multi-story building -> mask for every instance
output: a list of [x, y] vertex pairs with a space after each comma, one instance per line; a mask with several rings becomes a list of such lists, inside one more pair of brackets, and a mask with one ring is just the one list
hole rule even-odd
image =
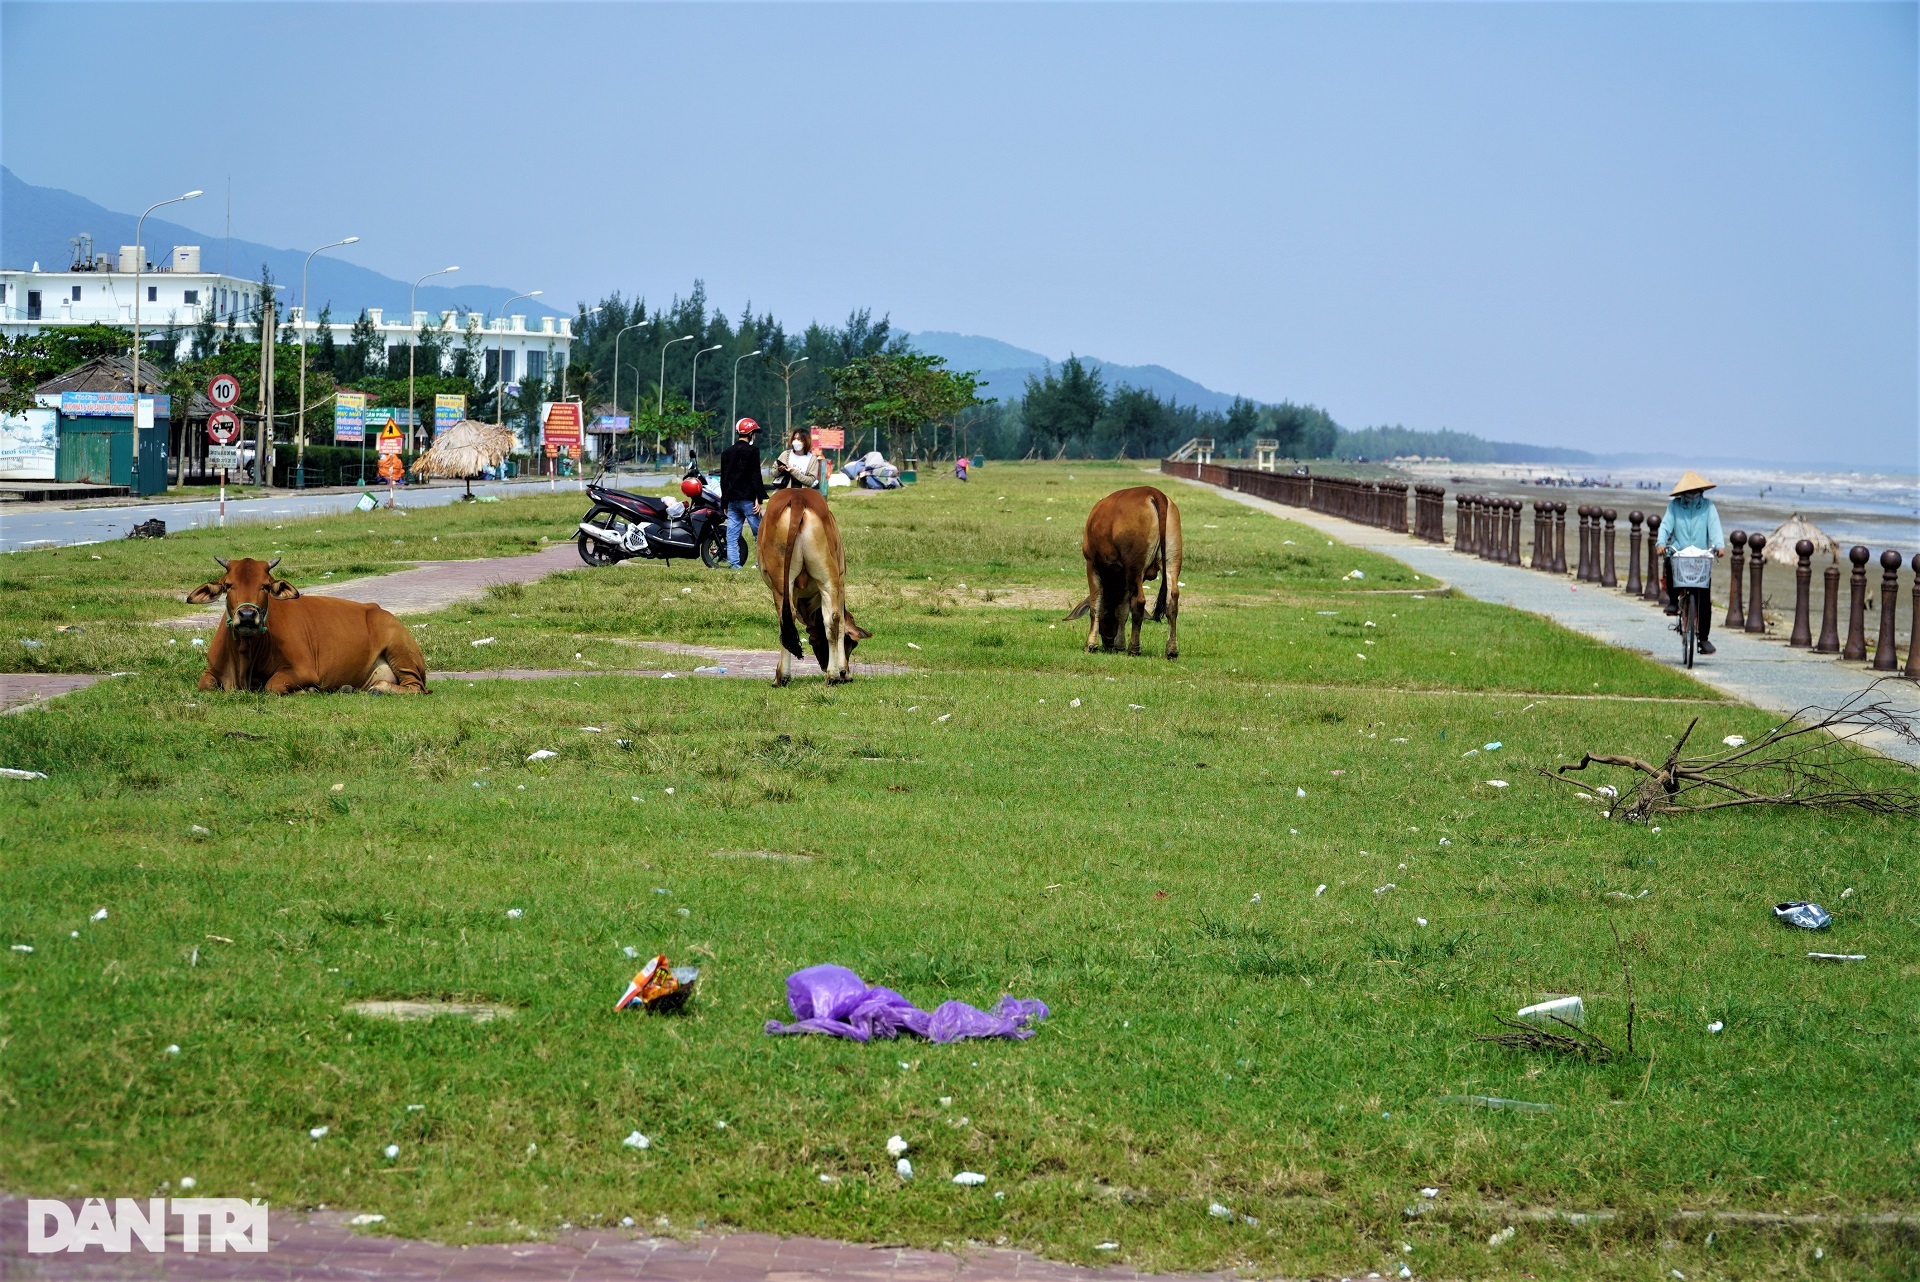
[[[177, 355], [187, 356], [194, 326], [207, 317], [224, 326], [231, 317], [237, 325], [258, 324], [260, 283], [202, 269], [199, 246], [176, 246], [158, 266], [143, 260], [139, 248], [122, 246], [117, 257], [93, 253], [90, 237], [76, 237], [73, 264], [62, 270], [0, 268], [0, 334], [36, 333], [60, 325], [102, 324], [132, 328], [136, 288], [139, 293], [143, 347], [150, 350], [174, 343]], [[473, 311], [414, 312], [412, 319], [387, 317], [381, 308], [366, 309], [391, 370], [405, 368], [408, 350], [422, 324], [438, 332], [444, 361], [474, 333], [481, 349], [486, 384], [500, 378], [508, 384], [552, 375], [567, 365], [572, 338], [570, 317], [541, 317], [531, 326], [527, 316], [488, 317]], [[282, 314], [297, 336], [304, 327], [308, 343], [316, 342], [318, 326], [293, 306]], [[336, 344], [349, 345], [358, 309], [330, 323]]]

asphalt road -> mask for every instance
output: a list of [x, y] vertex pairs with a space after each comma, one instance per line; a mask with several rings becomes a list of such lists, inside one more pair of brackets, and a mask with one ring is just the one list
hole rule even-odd
[[[164, 521], [170, 531], [215, 527], [219, 521], [219, 502], [211, 500], [130, 505], [62, 506], [52, 504], [8, 503], [0, 507], [0, 552], [91, 543], [124, 537], [135, 524], [154, 518]], [[228, 523], [292, 516], [341, 513], [352, 509], [362, 490], [311, 492], [284, 491], [265, 497], [226, 503]], [[460, 500], [464, 488], [454, 484], [399, 490], [395, 505], [412, 509], [437, 506]], [[545, 480], [474, 484], [474, 494], [512, 495], [547, 491]], [[623, 475], [617, 483], [620, 487], [653, 486], [669, 478], [664, 474]], [[555, 483], [558, 491], [579, 493], [583, 485], [578, 478], [564, 478]], [[384, 501], [383, 487], [372, 490]]]

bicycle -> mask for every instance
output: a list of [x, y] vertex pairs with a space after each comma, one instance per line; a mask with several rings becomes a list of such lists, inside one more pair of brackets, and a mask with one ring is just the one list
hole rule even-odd
[[1668, 556], [1669, 581], [1679, 618], [1678, 629], [1681, 639], [1683, 667], [1693, 668], [1697, 646], [1698, 622], [1697, 611], [1711, 584], [1712, 553], [1675, 552]]

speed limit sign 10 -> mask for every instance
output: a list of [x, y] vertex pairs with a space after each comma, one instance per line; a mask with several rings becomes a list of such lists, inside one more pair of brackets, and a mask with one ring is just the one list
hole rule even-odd
[[208, 399], [219, 409], [229, 409], [237, 402], [240, 392], [240, 386], [237, 379], [229, 374], [217, 374], [210, 379], [206, 390]]

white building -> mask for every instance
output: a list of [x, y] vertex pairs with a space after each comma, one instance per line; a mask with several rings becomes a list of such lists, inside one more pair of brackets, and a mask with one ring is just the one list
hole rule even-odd
[[[139, 290], [143, 347], [164, 344], [172, 332], [179, 357], [189, 354], [193, 328], [207, 315], [223, 328], [231, 316], [239, 328], [258, 323], [260, 283], [202, 269], [199, 246], [176, 246], [165, 262], [133, 271], [141, 252], [133, 246], [122, 246], [117, 258], [93, 254], [90, 238], [77, 237], [74, 263], [64, 270], [0, 268], [0, 334], [30, 334], [65, 325], [102, 324], [132, 328], [135, 292]], [[384, 317], [383, 309], [368, 308], [368, 316], [385, 350], [389, 377], [406, 369], [407, 349], [422, 323], [437, 331], [444, 360], [449, 363], [470, 332], [478, 335], [486, 384], [494, 381], [497, 370], [509, 384], [528, 378], [549, 376], [567, 366], [572, 338], [570, 317], [541, 317], [530, 327], [527, 315], [487, 318], [476, 312], [414, 312], [413, 319]], [[318, 324], [305, 321], [287, 289], [278, 290], [283, 323], [292, 323], [296, 337], [304, 327], [309, 345], [318, 341]], [[330, 320], [335, 343], [346, 347], [358, 312]]]

